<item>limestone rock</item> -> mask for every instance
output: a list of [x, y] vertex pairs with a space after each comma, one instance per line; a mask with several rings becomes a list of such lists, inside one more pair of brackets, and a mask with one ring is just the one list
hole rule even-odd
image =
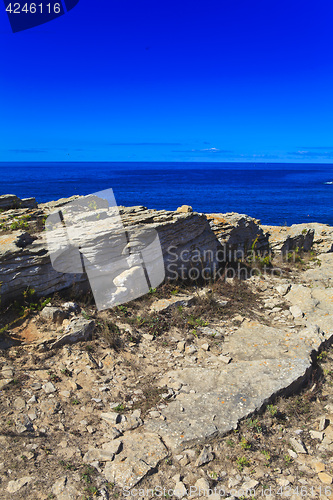
[[26, 485], [30, 482], [32, 481], [32, 477], [28, 476], [24, 477], [23, 477], [17, 480], [13, 480], [9, 481], [7, 488], [8, 493], [9, 493], [13, 494], [18, 492], [22, 487]]
[[312, 439], [319, 439], [317, 440], [322, 441], [324, 436], [324, 433], [319, 431], [310, 430], [309, 432]]
[[63, 320], [68, 317], [68, 314], [63, 310], [56, 307], [54, 307], [48, 305], [48, 306], [44, 307], [41, 312], [40, 315], [43, 319], [51, 321], [57, 324], [62, 324]]
[[7, 195], [1, 195], [0, 198], [0, 210], [7, 210], [18, 207], [19, 205], [20, 199], [15, 195], [9, 194]]
[[208, 496], [208, 493], [210, 488], [208, 480], [204, 478], [201, 478], [196, 481], [195, 485], [194, 485], [196, 489], [192, 492], [199, 495], [200, 496]]
[[183, 205], [180, 207], [178, 207], [176, 211], [182, 213], [186, 213], [193, 212], [193, 208], [191, 206], [187, 205]]
[[180, 499], [186, 496], [187, 496], [187, 490], [185, 485], [182, 481], [178, 481], [180, 482], [177, 482], [173, 491], [175, 497], [179, 498]]
[[56, 388], [53, 384], [52, 382], [48, 382], [42, 386], [46, 394], [50, 394], [56, 392], [57, 389]]
[[36, 198], [29, 198], [21, 199], [15, 195], [7, 194], [9, 195], [1, 195], [0, 198], [0, 210], [4, 210], [4, 211], [16, 208], [37, 208], [37, 203], [35, 199]]
[[152, 312], [163, 312], [168, 310], [172, 308], [175, 308], [180, 306], [182, 307], [186, 307], [190, 306], [193, 302], [195, 297], [191, 296], [176, 296], [168, 299], [162, 299], [158, 300], [152, 304], [151, 309]]
[[264, 231], [268, 234], [270, 249], [276, 254], [286, 254], [297, 249], [307, 252], [311, 249], [314, 239], [315, 232], [313, 228], [306, 227], [307, 225], [299, 224], [301, 225], [292, 225], [291, 227], [283, 226], [261, 226]]
[[211, 446], [207, 445], [208, 446], [204, 446], [196, 462], [195, 463], [196, 466], [199, 467], [207, 463], [208, 463], [214, 459], [214, 453], [213, 455]]
[[223, 214], [207, 214], [210, 225], [221, 245], [222, 249], [220, 253], [221, 258], [220, 261], [225, 262], [235, 261], [239, 258], [247, 257], [253, 245], [253, 250], [260, 252], [268, 250], [268, 238], [258, 220], [243, 214], [233, 213], [225, 213]]
[[93, 332], [96, 323], [92, 320], [87, 320], [83, 318], [73, 318], [65, 329], [65, 333], [61, 336], [56, 341], [51, 344], [51, 347], [54, 348], [59, 347], [66, 344], [72, 344], [81, 341], [88, 340], [91, 336]]
[[55, 482], [52, 488], [52, 493], [56, 496], [58, 500], [75, 500], [78, 498], [79, 494], [75, 486], [70, 480], [70, 479], [65, 476], [64, 476]]
[[296, 305], [292, 306], [289, 309], [291, 313], [295, 319], [304, 317], [303, 316], [303, 313], [300, 307]]
[[318, 472], [318, 477], [322, 483], [327, 484], [332, 484], [333, 478], [328, 474], [324, 472], [320, 472], [319, 474]]
[[108, 423], [113, 425], [120, 422], [121, 420], [121, 415], [115, 412], [110, 412], [108, 413], [102, 413], [100, 417]]
[[302, 454], [306, 454], [308, 453], [306, 448], [303, 442], [294, 438], [290, 438], [290, 440], [289, 441], [296, 453]]
[[[87, 463], [91, 463], [95, 461], [104, 462], [112, 461], [114, 457], [115, 453], [112, 449], [99, 449], [95, 448], [90, 450], [85, 454], [83, 458], [83, 462]], [[119, 449], [119, 444], [118, 447]]]
[[137, 484], [150, 470], [157, 466], [160, 461], [167, 456], [168, 452], [161, 440], [156, 434], [146, 433], [126, 433], [123, 438], [123, 450], [116, 456], [113, 461], [106, 464], [104, 471], [104, 475], [108, 481], [112, 482], [122, 488], [131, 488]]
[[[195, 267], [199, 273], [205, 267], [211, 272], [215, 271], [219, 264], [216, 253], [220, 245], [214, 233], [211, 229], [205, 215], [191, 212], [181, 213], [177, 212], [149, 210], [144, 207], [119, 207], [119, 212], [126, 232], [141, 231], [141, 229], [157, 231], [161, 245], [166, 276], [172, 279], [183, 278], [179, 271], [186, 274]], [[87, 276], [83, 274], [81, 265], [68, 265], [68, 270], [61, 266], [62, 272], [56, 271], [51, 264], [46, 238], [47, 232], [39, 233], [36, 238], [21, 245], [23, 231], [16, 231], [0, 236], [0, 280], [2, 284], [0, 291], [2, 301], [8, 301], [16, 297], [28, 287], [33, 288], [38, 296], [44, 296], [74, 285], [87, 286]], [[117, 239], [102, 218], [94, 223], [94, 231], [89, 232], [85, 231], [83, 237], [78, 230], [76, 245], [80, 246], [80, 239], [85, 238], [86, 251], [85, 256], [93, 264], [97, 258], [99, 265], [108, 264], [113, 253], [115, 258], [120, 251], [119, 242], [113, 246], [113, 239]], [[42, 216], [49, 213], [51, 209], [57, 209], [73, 199], [68, 199], [53, 203], [45, 204], [40, 206]], [[59, 248], [67, 248], [69, 243], [61, 230], [56, 241]], [[103, 241], [108, 241], [111, 252], [107, 252], [100, 256]], [[125, 276], [120, 276], [117, 281], [124, 283]], [[58, 258], [59, 264], [64, 257], [62, 253]], [[117, 290], [122, 291], [125, 286], [120, 286]], [[8, 204], [8, 200], [3, 200], [3, 205]], [[118, 271], [113, 278], [117, 279]], [[15, 202], [15, 196], [10, 203]]]

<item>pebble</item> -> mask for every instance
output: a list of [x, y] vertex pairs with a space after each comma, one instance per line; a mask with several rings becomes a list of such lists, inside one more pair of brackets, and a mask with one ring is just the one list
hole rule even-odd
[[288, 449], [288, 454], [292, 457], [290, 458], [296, 459], [298, 457], [297, 453], [290, 449]]
[[195, 492], [199, 494], [201, 496], [207, 496], [207, 494], [209, 490], [210, 489], [208, 480], [204, 478], [201, 478], [197, 480], [194, 486], [195, 486], [196, 490]]

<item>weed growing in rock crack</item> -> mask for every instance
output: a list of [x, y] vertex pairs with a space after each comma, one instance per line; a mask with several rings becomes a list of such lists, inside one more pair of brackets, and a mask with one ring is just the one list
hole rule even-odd
[[272, 417], [275, 417], [277, 415], [278, 411], [277, 407], [271, 404], [267, 406], [267, 408], [269, 411]]
[[321, 353], [317, 355], [317, 362], [321, 362], [326, 361], [328, 355], [327, 351], [322, 351]]
[[16, 219], [11, 223], [10, 228], [12, 230], [22, 229], [25, 230], [29, 229], [29, 225], [28, 222], [31, 218], [31, 216], [29, 215], [24, 215], [17, 219]]
[[72, 401], [72, 405], [79, 405], [80, 403], [80, 401], [76, 399], [73, 399]]
[[[93, 485], [88, 485], [84, 490], [90, 494], [94, 495], [93, 496], [95, 498], [99, 491], [97, 487]], [[92, 498], [90, 495], [89, 497], [85, 497], [85, 500], [92, 500]]]
[[230, 439], [227, 439], [226, 442], [227, 445], [231, 447], [234, 447], [235, 445], [234, 441]]
[[262, 428], [261, 424], [258, 419], [253, 419], [255, 420], [249, 419], [246, 422], [247, 426], [252, 429], [259, 433], [262, 433]]
[[117, 310], [118, 312], [124, 314], [125, 316], [128, 312], [128, 307], [122, 305], [118, 305], [120, 306], [117, 306]]
[[50, 381], [55, 382], [61, 382], [61, 378], [53, 372], [52, 371], [48, 371], [48, 373]]
[[306, 415], [310, 412], [311, 408], [310, 404], [314, 396], [308, 392], [304, 394], [296, 396], [298, 397], [293, 398], [289, 401], [286, 406], [286, 413], [297, 418], [301, 416]]
[[84, 319], [88, 320], [92, 319], [91, 318], [88, 313], [86, 313], [83, 309], [82, 311], [82, 315]]

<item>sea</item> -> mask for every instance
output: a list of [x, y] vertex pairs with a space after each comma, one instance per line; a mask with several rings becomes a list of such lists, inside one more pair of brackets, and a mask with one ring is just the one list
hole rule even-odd
[[217, 213], [236, 212], [246, 214], [261, 220], [262, 224], [280, 225], [311, 222], [318, 222], [333, 225], [333, 164], [267, 163], [225, 163], [117, 162], [58, 162], [39, 163], [27, 162], [15, 163], [0, 163], [0, 194], [15, 194], [21, 198], [34, 196], [39, 203], [76, 195], [85, 195], [112, 188], [118, 205], [128, 206], [143, 205], [152, 209], [174, 210], [184, 204], [192, 206], [194, 211], [202, 213]]

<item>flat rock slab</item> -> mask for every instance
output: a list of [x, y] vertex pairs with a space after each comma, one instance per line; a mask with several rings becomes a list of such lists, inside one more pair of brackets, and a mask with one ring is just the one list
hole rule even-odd
[[245, 361], [226, 365], [219, 369], [192, 367], [170, 372], [171, 377], [186, 386], [189, 393], [181, 392], [163, 411], [166, 421], [147, 420], [145, 424], [147, 430], [158, 433], [169, 448], [175, 453], [193, 445], [204, 442], [213, 437], [224, 434], [237, 427], [238, 421], [256, 410], [269, 401], [272, 396], [296, 383], [300, 383], [303, 379], [311, 365], [310, 359], [305, 357], [292, 359], [277, 359]]
[[160, 439], [156, 434], [135, 432], [129, 432], [122, 438], [123, 446], [122, 451], [115, 457], [114, 461], [107, 463], [104, 469], [104, 475], [107, 480], [122, 488], [131, 488], [137, 484], [140, 480], [164, 458], [168, 455], [168, 451]]
[[276, 328], [249, 321], [245, 321], [240, 328], [226, 339], [225, 348], [232, 359], [231, 363], [221, 366], [222, 362], [217, 357], [212, 367], [195, 366], [173, 371], [167, 374], [172, 380], [182, 384], [182, 389], [175, 399], [170, 401], [162, 413], [166, 420], [147, 419], [145, 426], [147, 430], [158, 433], [172, 452], [178, 452], [194, 444], [202, 443], [217, 435], [222, 435], [237, 427], [239, 421], [268, 403], [272, 396], [293, 391], [307, 377], [312, 365], [311, 355], [326, 342], [331, 342], [333, 335], [333, 290], [327, 284], [332, 275], [333, 267], [333, 254], [326, 254], [322, 256], [322, 266], [317, 269], [321, 274], [320, 281], [316, 281], [316, 274], [305, 273], [308, 281], [301, 285], [292, 285], [285, 297], [291, 307], [297, 306], [304, 314], [297, 327], [291, 328], [286, 327]]

